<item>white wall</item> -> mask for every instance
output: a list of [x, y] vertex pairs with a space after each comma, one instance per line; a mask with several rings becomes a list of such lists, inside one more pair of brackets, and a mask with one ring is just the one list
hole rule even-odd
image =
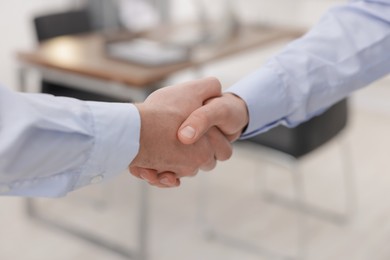
[[[75, 5], [81, 1], [73, 0], [11, 0], [13, 1], [2, 0], [0, 3], [1, 16], [0, 14], [0, 30], [1, 34], [0, 49], [0, 84], [6, 85], [13, 88], [18, 88], [16, 69], [17, 69], [17, 64], [15, 57], [16, 50], [20, 50], [32, 48], [35, 43], [35, 38], [32, 25], [32, 17], [37, 14], [47, 12], [63, 9]], [[247, 21], [271, 21], [291, 24], [291, 22], [301, 26], [309, 26], [317, 21], [321, 14], [332, 4], [344, 2], [340, 0], [236, 0], [235, 3], [236, 8], [241, 18]], [[172, 0], [173, 14], [176, 20], [182, 20], [193, 19], [195, 14], [193, 0]], [[203, 1], [211, 14], [217, 16], [221, 11], [219, 5], [222, 0], [195, 0], [198, 1]]]
[[[289, 24], [293, 23], [300, 26], [310, 26], [315, 23], [324, 12], [331, 6], [345, 2], [345, 0], [229, 0], [232, 1], [236, 11], [242, 20], [250, 22], [270, 22], [284, 24]], [[174, 8], [173, 13], [177, 21], [178, 20], [185, 20], [192, 19], [195, 14], [195, 2], [200, 2], [207, 6], [209, 12], [213, 15], [217, 15], [221, 13], [220, 6], [225, 0], [171, 0]]]
[[2, 0], [0, 3], [1, 16], [0, 14], [0, 33], [1, 37], [0, 46], [0, 84], [15, 88], [17, 87], [17, 74], [16, 76], [17, 63], [15, 57], [16, 50], [21, 50], [31, 48], [35, 43], [35, 36], [32, 25], [32, 17], [36, 14], [53, 11], [73, 5], [77, 2], [70, 0], [11, 0], [13, 1]]
[[[309, 28], [317, 22], [326, 10], [333, 6], [345, 2], [345, 0], [230, 0], [234, 2], [234, 8], [241, 21], [252, 23], [267, 23], [293, 26], [297, 26], [304, 29]], [[221, 81], [224, 87], [230, 86], [246, 75], [262, 65], [267, 59], [286, 45], [287, 42], [279, 42], [262, 50], [256, 49], [228, 58], [213, 63], [209, 66], [204, 67], [202, 71], [203, 76], [210, 75], [218, 77]], [[203, 2], [212, 16], [217, 16], [221, 14], [220, 6], [221, 2], [228, 0], [171, 0], [174, 8], [173, 15], [176, 21], [182, 21], [194, 19], [196, 12], [194, 1]], [[187, 74], [182, 73], [173, 77], [171, 83], [175, 83], [191, 79], [195, 76], [190, 72]]]

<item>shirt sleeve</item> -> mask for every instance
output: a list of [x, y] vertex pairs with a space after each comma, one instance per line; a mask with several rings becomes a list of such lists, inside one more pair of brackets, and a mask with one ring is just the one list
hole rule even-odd
[[125, 103], [86, 102], [70, 98], [56, 97], [45, 94], [24, 94], [13, 92], [0, 86], [0, 195], [7, 195], [37, 197], [56, 197], [65, 195], [69, 192], [87, 185], [100, 182], [111, 178], [124, 171], [136, 155], [139, 147], [140, 121], [139, 113], [134, 105]]
[[293, 127], [323, 112], [326, 108], [349, 95], [353, 91], [367, 85], [384, 76], [390, 72], [390, 0], [368, 0], [366, 1], [352, 1], [347, 4], [333, 8], [327, 12], [317, 25], [304, 36], [290, 44], [284, 49], [273, 57], [261, 68], [244, 78], [227, 90], [239, 96], [247, 103], [250, 121], [241, 138], [248, 138], [265, 131], [279, 124]]

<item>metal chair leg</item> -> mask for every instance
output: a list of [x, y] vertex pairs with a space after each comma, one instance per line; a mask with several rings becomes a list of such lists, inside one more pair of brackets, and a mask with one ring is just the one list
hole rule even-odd
[[207, 239], [212, 239], [213, 237], [213, 232], [211, 227], [207, 220], [207, 215], [209, 206], [209, 202], [208, 198], [210, 197], [209, 191], [208, 184], [207, 180], [204, 178], [200, 178], [199, 185], [198, 207], [198, 222], [201, 229], [201, 232], [203, 236]]
[[[297, 213], [298, 232], [297, 247], [297, 251], [298, 259], [305, 259], [307, 254], [308, 230], [307, 221], [307, 217], [303, 210], [298, 210]], [[304, 180], [298, 162], [295, 162], [292, 169], [293, 173], [293, 182], [295, 197], [296, 204], [303, 207], [305, 200]]]
[[149, 222], [150, 197], [150, 196], [148, 184], [144, 182], [140, 184], [140, 188], [141, 190], [140, 192], [139, 211], [139, 215], [138, 240], [139, 243], [138, 248], [138, 255], [137, 259], [140, 260], [147, 260], [148, 258], [148, 249], [147, 244], [148, 246]]
[[338, 138], [337, 142], [340, 147], [340, 158], [345, 158], [342, 159], [344, 178], [345, 191], [346, 215], [348, 218], [352, 218], [356, 214], [357, 208], [357, 204], [358, 198], [357, 200], [356, 180], [355, 173], [352, 161], [350, 147], [348, 141], [345, 139]]
[[299, 163], [294, 157], [287, 156], [285, 158], [287, 162], [292, 173], [292, 178], [294, 197], [291, 201], [286, 199], [281, 200], [282, 197], [268, 190], [267, 179], [268, 171], [262, 172], [263, 178], [262, 189], [263, 195], [267, 201], [271, 202], [275, 202], [296, 209], [300, 209], [296, 211], [297, 215], [297, 228], [298, 226], [297, 235], [297, 259], [305, 259], [307, 254], [308, 230], [306, 213], [304, 209], [306, 200], [305, 196], [304, 181], [302, 173], [300, 169]]
[[347, 144], [343, 141], [340, 145], [341, 158], [343, 166], [343, 172], [345, 188], [346, 204], [346, 212], [342, 214], [314, 206], [308, 204], [305, 195], [304, 177], [300, 169], [299, 162], [296, 158], [282, 153], [270, 150], [266, 148], [259, 153], [262, 160], [281, 165], [291, 170], [294, 195], [294, 199], [286, 198], [269, 190], [267, 186], [267, 172], [262, 172], [262, 192], [266, 200], [286, 207], [296, 211], [297, 215], [298, 236], [297, 239], [297, 250], [296, 257], [284, 256], [279, 253], [243, 240], [232, 237], [217, 231], [212, 228], [207, 221], [208, 195], [207, 183], [203, 180], [201, 194], [199, 198], [201, 222], [206, 231], [207, 238], [213, 238], [225, 244], [235, 247], [267, 257], [271, 259], [306, 259], [308, 252], [308, 225], [307, 218], [309, 214], [332, 222], [338, 224], [344, 224], [352, 217], [356, 210], [356, 194], [354, 173]]
[[[353, 216], [356, 209], [356, 200], [355, 180], [351, 159], [349, 158], [350, 154], [347, 145], [344, 141], [339, 143], [341, 156], [340, 156], [343, 167], [343, 171], [345, 190], [345, 199], [346, 203], [345, 207], [344, 212], [341, 213], [333, 211], [320, 208], [320, 207], [308, 204], [306, 201], [299, 201], [290, 199], [283, 196], [274, 192], [268, 190], [266, 185], [263, 190], [263, 194], [266, 201], [278, 204], [283, 206], [289, 208], [302, 211], [309, 215], [311, 215], [318, 218], [323, 219], [338, 225], [346, 224], [351, 218]], [[294, 165], [294, 159], [292, 160], [287, 157], [287, 161], [290, 165]]]
[[[209, 200], [208, 198], [210, 197], [208, 183], [206, 179], [201, 179], [200, 181], [198, 201], [198, 217], [202, 232], [203, 236], [207, 239], [211, 240], [211, 239], [222, 243], [230, 247], [239, 248], [237, 249], [243, 250], [259, 255], [268, 259], [283, 260], [301, 260], [304, 258], [300, 258], [302, 254], [302, 247], [304, 240], [302, 239], [306, 238], [306, 234], [302, 234], [302, 231], [306, 231], [301, 227], [306, 224], [302, 222], [302, 218], [300, 216], [298, 219], [300, 227], [297, 242], [298, 240], [298, 252], [299, 256], [289, 256], [275, 251], [254, 243], [250, 241], [246, 241], [226, 234], [213, 228], [208, 219]], [[297, 194], [301, 191], [297, 188]], [[297, 187], [301, 187], [299, 184]]]

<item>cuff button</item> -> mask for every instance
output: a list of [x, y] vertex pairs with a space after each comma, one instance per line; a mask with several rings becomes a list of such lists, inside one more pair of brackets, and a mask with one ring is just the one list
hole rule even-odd
[[0, 185], [0, 194], [9, 193], [7, 192], [11, 191], [11, 188], [7, 185]]
[[103, 181], [104, 177], [103, 175], [98, 175], [94, 177], [90, 180], [90, 181], [91, 184], [95, 184], [99, 183]]

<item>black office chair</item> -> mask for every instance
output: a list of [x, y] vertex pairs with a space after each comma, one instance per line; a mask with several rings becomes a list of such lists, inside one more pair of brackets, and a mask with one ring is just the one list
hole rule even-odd
[[[279, 126], [269, 131], [244, 141], [239, 142], [238, 145], [252, 145], [259, 161], [265, 161], [284, 166], [290, 168], [293, 174], [293, 182], [295, 198], [291, 199], [270, 191], [267, 187], [266, 178], [262, 179], [263, 194], [266, 200], [295, 210], [301, 215], [301, 219], [299, 220], [300, 238], [298, 245], [299, 254], [298, 259], [304, 258], [306, 241], [306, 225], [304, 219], [305, 215], [309, 214], [319, 218], [339, 224], [346, 223], [354, 213], [356, 200], [355, 196], [354, 183], [347, 151], [341, 151], [342, 161], [345, 167], [343, 170], [345, 186], [345, 196], [346, 207], [345, 212], [339, 212], [327, 210], [321, 208], [313, 205], [309, 205], [305, 199], [303, 177], [298, 165], [300, 159], [316, 150], [331, 140], [338, 137], [347, 124], [348, 118], [347, 99], [344, 99], [331, 107], [325, 112], [294, 128], [288, 128], [284, 126]], [[227, 241], [231, 244], [248, 248], [248, 244], [235, 238], [225, 236], [214, 230], [208, 224], [205, 212], [202, 212], [201, 217], [205, 223], [204, 225], [207, 236], [220, 237], [222, 241]], [[259, 250], [266, 255], [280, 255], [276, 253], [263, 248]], [[259, 173], [265, 177], [266, 173], [262, 168]], [[203, 199], [203, 203], [207, 203], [207, 199]], [[208, 209], [203, 204], [202, 209]]]
[[281, 125], [272, 129], [269, 131], [244, 141], [246, 142], [250, 142], [264, 146], [287, 154], [297, 159], [315, 150], [335, 137], [338, 133], [344, 129], [347, 124], [348, 115], [347, 106], [347, 100], [345, 99], [330, 107], [326, 112], [303, 123], [294, 128], [289, 128]]
[[[71, 10], [69, 11], [35, 17], [33, 20], [37, 39], [39, 43], [59, 36], [80, 34], [85, 33], [92, 32], [93, 28], [88, 10]], [[113, 98], [109, 96], [99, 94], [89, 91], [75, 89], [75, 87], [57, 84], [43, 78], [41, 85], [41, 92], [59, 96], [64, 96], [71, 97], [83, 100], [87, 100], [109, 102], [126, 102], [130, 100]]]

